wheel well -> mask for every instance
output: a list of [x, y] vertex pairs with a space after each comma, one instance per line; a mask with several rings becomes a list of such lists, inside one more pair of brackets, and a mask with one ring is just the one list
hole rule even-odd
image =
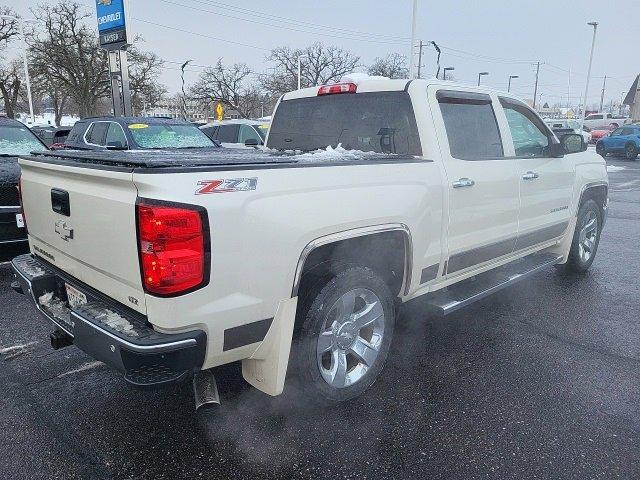
[[298, 292], [307, 292], [317, 283], [327, 277], [336, 273], [348, 265], [360, 265], [369, 267], [381, 276], [388, 286], [394, 296], [399, 295], [407, 272], [407, 260], [410, 250], [409, 236], [403, 231], [390, 231], [341, 240], [320, 246], [309, 253], [304, 262]]
[[605, 207], [607, 202], [607, 197], [608, 187], [605, 185], [597, 185], [588, 188], [583, 192], [580, 201], [580, 207], [587, 199], [593, 199], [599, 206], [603, 211]]

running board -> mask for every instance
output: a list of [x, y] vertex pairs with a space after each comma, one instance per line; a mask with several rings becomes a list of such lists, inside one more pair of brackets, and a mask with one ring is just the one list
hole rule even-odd
[[558, 263], [562, 257], [554, 254], [544, 253], [538, 253], [527, 256], [515, 261], [445, 288], [428, 295], [427, 303], [438, 315], [447, 315], [516, 283], [551, 265]]

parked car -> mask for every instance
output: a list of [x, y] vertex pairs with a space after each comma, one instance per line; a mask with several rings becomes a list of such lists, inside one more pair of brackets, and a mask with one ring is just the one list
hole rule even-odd
[[72, 128], [73, 127], [67, 126], [56, 127], [52, 126], [35, 126], [31, 127], [31, 131], [35, 133], [49, 148], [58, 148], [64, 144]]
[[631, 123], [631, 119], [627, 117], [624, 117], [605, 112], [600, 112], [587, 115], [584, 121], [584, 125], [591, 129], [616, 128], [624, 124]]
[[607, 154], [618, 154], [624, 155], [627, 160], [635, 160], [640, 152], [640, 124], [631, 124], [613, 130], [609, 135], [602, 138], [596, 143], [596, 152], [605, 158]]
[[602, 138], [609, 135], [613, 129], [614, 128], [603, 128], [601, 129], [591, 130], [591, 144], [595, 144]]
[[262, 121], [238, 119], [239, 120], [228, 120], [210, 123], [199, 128], [212, 139], [220, 142], [223, 147], [232, 148], [252, 148], [263, 144], [270, 125]]
[[64, 144], [66, 149], [98, 150], [127, 150], [211, 148], [220, 147], [219, 143], [212, 141], [195, 126], [189, 122], [178, 119], [150, 117], [95, 117], [80, 120], [75, 124]]
[[[608, 183], [605, 160], [587, 149], [580, 134], [565, 134], [561, 143], [533, 109], [510, 94], [439, 80], [382, 80], [378, 78], [307, 88], [280, 97], [266, 141], [267, 150], [195, 152], [176, 158], [168, 152], [144, 152], [128, 156], [117, 152], [61, 151], [21, 158], [24, 208], [28, 219], [31, 254], [14, 258], [15, 290], [27, 294], [53, 326], [52, 344], [58, 348], [72, 344], [124, 373], [126, 382], [147, 386], [166, 384], [196, 375], [195, 385], [201, 385], [203, 369], [241, 360], [244, 379], [271, 396], [283, 392], [287, 370], [300, 381], [294, 391], [317, 400], [343, 401], [363, 393], [380, 374], [390, 350], [399, 303], [425, 295], [424, 303], [444, 316], [551, 265], [563, 265], [567, 272], [585, 272], [593, 262], [606, 216]], [[419, 350], [417, 337], [404, 346]]]
[[29, 128], [17, 120], [0, 117], [0, 250], [3, 245], [18, 243], [26, 243], [27, 238], [19, 201], [18, 184], [20, 173], [20, 168], [18, 164], [18, 155], [27, 154], [33, 151], [46, 151], [47, 147]]
[[579, 121], [570, 119], [545, 119], [545, 123], [549, 126], [559, 139], [567, 133], [572, 133], [581, 134], [585, 143], [587, 144], [591, 142], [591, 137], [590, 128], [586, 126], [581, 127]]

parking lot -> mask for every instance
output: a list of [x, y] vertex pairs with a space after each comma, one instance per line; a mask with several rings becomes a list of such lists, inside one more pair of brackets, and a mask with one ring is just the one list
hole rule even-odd
[[296, 402], [295, 387], [289, 388], [282, 397], [271, 398], [244, 384], [237, 364], [216, 371], [223, 405], [195, 414], [190, 385], [168, 390], [142, 391], [129, 388], [117, 374], [73, 347], [54, 352], [49, 345], [49, 328], [26, 299], [10, 290], [10, 267], [0, 266], [0, 434], [0, 477], [5, 478], [369, 478], [640, 478], [640, 284], [637, 278], [640, 267], [640, 163], [610, 159], [610, 212], [593, 268], [583, 277], [567, 278], [553, 268], [443, 320], [425, 315], [419, 300], [405, 307], [384, 375], [366, 394], [352, 402], [323, 409]]

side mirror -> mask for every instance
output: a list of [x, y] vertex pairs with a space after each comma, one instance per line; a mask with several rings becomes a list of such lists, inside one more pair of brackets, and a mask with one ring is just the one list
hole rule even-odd
[[570, 154], [585, 151], [587, 147], [582, 136], [583, 135], [570, 133], [563, 136], [560, 141], [564, 154]]
[[263, 144], [260, 142], [256, 139], [254, 138], [250, 138], [246, 140], [244, 144], [248, 147], [256, 147]]

